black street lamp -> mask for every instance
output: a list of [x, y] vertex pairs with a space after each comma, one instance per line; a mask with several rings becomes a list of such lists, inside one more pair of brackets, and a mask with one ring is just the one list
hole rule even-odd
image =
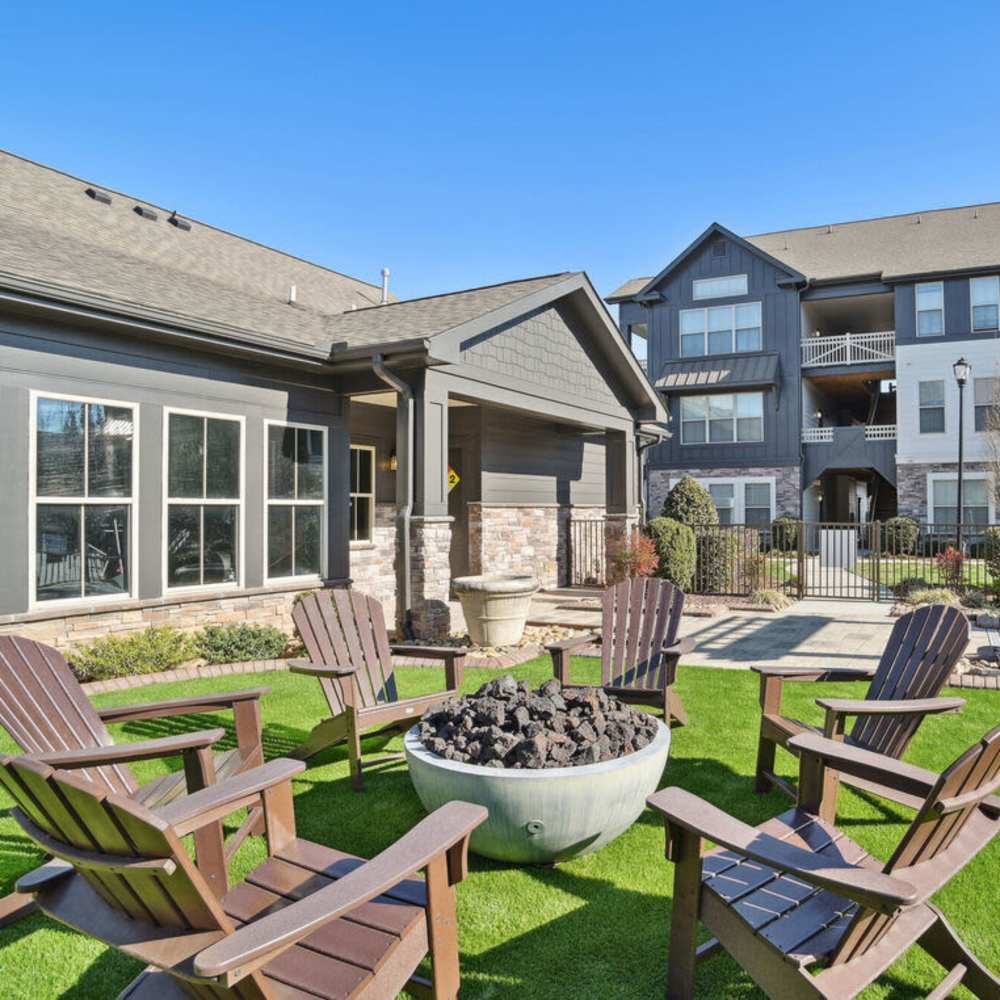
[[963, 356], [952, 365], [959, 392], [958, 423], [958, 459], [957, 482], [957, 516], [956, 545], [958, 552], [962, 554], [963, 488], [963, 454], [964, 442], [963, 437], [964, 389], [969, 377], [971, 366]]

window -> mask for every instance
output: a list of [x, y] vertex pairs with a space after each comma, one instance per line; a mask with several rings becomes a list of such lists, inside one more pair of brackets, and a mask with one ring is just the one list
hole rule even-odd
[[917, 325], [916, 332], [918, 337], [940, 336], [944, 334], [944, 318], [943, 283], [938, 282], [920, 284], [916, 285], [916, 313]]
[[132, 405], [32, 394], [34, 428], [32, 481], [33, 485], [32, 535], [34, 551], [34, 602], [130, 596], [132, 589], [132, 530], [136, 464], [134, 457], [136, 410]]
[[919, 382], [919, 423], [920, 433], [943, 433], [945, 429], [944, 386], [944, 380], [935, 380]]
[[746, 295], [748, 291], [748, 276], [744, 274], [714, 278], [693, 280], [692, 297], [696, 300], [714, 299]]
[[[957, 510], [957, 478], [935, 479], [931, 484], [931, 508], [934, 525], [954, 525], [958, 523]], [[964, 516], [962, 520], [964, 524], [988, 524], [990, 519], [988, 491], [988, 482], [985, 478], [972, 479], [966, 478], [963, 482], [963, 500]]]
[[761, 321], [761, 302], [734, 305], [718, 306], [680, 311], [680, 355], [685, 357], [755, 351], [762, 350]]
[[731, 483], [710, 483], [708, 488], [718, 513], [720, 524], [725, 525], [733, 524], [734, 519], [735, 495], [735, 485]]
[[997, 276], [970, 278], [970, 294], [972, 314], [972, 328], [973, 332], [997, 330], [1000, 323], [1000, 277]]
[[999, 401], [997, 395], [998, 383], [996, 378], [974, 378], [974, 411], [975, 431], [982, 432], [1000, 430], [996, 420], [995, 411]]
[[370, 542], [373, 536], [375, 495], [374, 478], [376, 452], [372, 446], [351, 445], [350, 494], [350, 541], [355, 542]]
[[241, 576], [242, 454], [242, 419], [169, 410], [165, 412], [166, 422], [166, 588], [181, 588], [237, 584]]
[[767, 483], [746, 483], [744, 489], [744, 520], [747, 525], [763, 528], [769, 527], [771, 522], [771, 486]]
[[275, 579], [309, 576], [315, 577], [323, 575], [323, 546], [326, 518], [326, 431], [321, 427], [267, 422], [267, 502], [266, 579]]
[[691, 444], [763, 441], [763, 393], [750, 393], [681, 397], [681, 444]]
[[643, 370], [647, 370], [648, 346], [648, 326], [645, 322], [628, 325], [628, 341], [630, 349]]

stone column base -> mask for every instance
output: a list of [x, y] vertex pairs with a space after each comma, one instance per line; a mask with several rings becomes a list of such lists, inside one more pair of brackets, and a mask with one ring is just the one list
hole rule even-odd
[[416, 637], [423, 640], [439, 640], [448, 637], [451, 623], [449, 603], [451, 572], [450, 563], [451, 525], [453, 518], [449, 516], [414, 516], [411, 520], [411, 536], [410, 541], [412, 602], [411, 623]]
[[639, 527], [639, 519], [637, 511], [629, 514], [621, 513], [608, 513], [605, 518], [605, 540], [606, 580], [609, 584], [617, 581], [617, 572], [615, 566], [615, 559], [618, 554], [628, 543], [634, 530]]

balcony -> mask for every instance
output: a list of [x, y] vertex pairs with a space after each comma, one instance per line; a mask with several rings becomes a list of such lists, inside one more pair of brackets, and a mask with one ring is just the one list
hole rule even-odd
[[802, 367], [823, 367], [857, 365], [883, 365], [887, 363], [895, 364], [895, 331], [890, 331], [863, 333], [846, 333], [841, 335], [813, 337], [802, 341]]
[[[802, 429], [802, 443], [833, 443], [835, 432], [847, 428], [822, 427], [807, 427]], [[864, 430], [864, 439], [870, 441], [895, 440], [897, 435], [896, 425], [887, 425], [865, 425]], [[851, 428], [851, 430], [857, 433], [857, 428]]]
[[811, 483], [825, 472], [872, 469], [878, 472], [892, 485], [896, 485], [896, 464], [895, 460], [897, 428], [893, 423], [834, 427], [803, 428], [802, 433], [805, 483]]

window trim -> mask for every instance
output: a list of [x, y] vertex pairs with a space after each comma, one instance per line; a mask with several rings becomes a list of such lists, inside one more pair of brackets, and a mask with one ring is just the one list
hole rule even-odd
[[[926, 282], [918, 282], [914, 286], [915, 327], [914, 332], [916, 339], [931, 339], [946, 336], [946, 317], [944, 280]], [[933, 334], [920, 334], [919, 318], [921, 311], [938, 311], [936, 310], [921, 310], [919, 306], [919, 291], [921, 287], [933, 287], [939, 287], [941, 296], [941, 332]]]
[[[369, 520], [369, 539], [350, 539], [350, 523], [348, 526], [349, 548], [362, 548], [371, 547], [374, 543], [375, 513], [377, 490], [377, 445], [358, 443], [351, 441], [349, 445], [348, 484], [349, 505], [351, 498], [356, 496], [363, 497], [370, 497], [371, 501]], [[366, 450], [372, 453], [372, 489], [371, 493], [355, 493], [350, 490], [350, 453], [352, 449]]]
[[[139, 574], [138, 532], [140, 424], [140, 404], [136, 401], [115, 400], [72, 393], [52, 392], [31, 388], [29, 392], [29, 458], [28, 462], [29, 484], [28, 511], [28, 611], [68, 608], [78, 608], [82, 605], [114, 604], [135, 599]], [[119, 407], [131, 410], [133, 417], [133, 437], [130, 498], [103, 497], [99, 498], [37, 497], [37, 403], [38, 399], [52, 399], [89, 404]], [[37, 532], [37, 507], [39, 503], [69, 506], [114, 506], [116, 500], [130, 508], [129, 522], [130, 540], [129, 590], [125, 593], [90, 596], [82, 594], [78, 597], [39, 602], [37, 595], [37, 573], [36, 556]], [[86, 483], [87, 457], [85, 453], [85, 489]]]
[[[718, 275], [704, 278], [692, 279], [692, 301], [708, 301], [722, 299], [729, 299], [749, 295], [749, 273], [735, 273], [728, 275]], [[698, 294], [698, 286], [708, 282], [712, 282], [735, 278], [743, 278], [743, 291], [730, 293], [722, 295], [712, 294], [713, 295]]]
[[[264, 506], [262, 532], [263, 542], [262, 563], [262, 576], [265, 586], [280, 586], [292, 583], [317, 583], [327, 578], [328, 572], [329, 484], [329, 440], [328, 427], [296, 421], [275, 419], [264, 419], [263, 424], [263, 470], [262, 489]], [[269, 431], [272, 426], [286, 427], [321, 432], [323, 444], [323, 458], [322, 477], [323, 495], [321, 499], [273, 499], [268, 496], [269, 472]], [[269, 575], [268, 537], [269, 527], [269, 507], [274, 506], [313, 506], [321, 508], [320, 570], [319, 574], [301, 574], [290, 576], [273, 577]]]
[[[732, 303], [724, 303], [714, 306], [698, 306], [679, 309], [677, 325], [678, 335], [678, 359], [702, 357], [722, 357], [736, 354], [745, 355], [762, 352], [764, 348], [763, 304], [761, 300], [751, 300], [746, 302]], [[737, 327], [735, 314], [738, 307], [757, 305], [760, 309], [760, 346], [750, 350], [737, 350]], [[732, 316], [730, 329], [732, 337], [730, 350], [721, 352], [710, 352], [708, 348], [709, 334], [707, 312], [714, 308], [727, 308], [731, 310]], [[683, 333], [683, 315], [697, 312], [703, 313], [702, 338], [703, 351], [699, 354], [687, 355], [683, 354], [683, 337], [695, 335]]]
[[[754, 530], [770, 530], [770, 526], [777, 516], [776, 509], [776, 476], [693, 476], [707, 491], [710, 485], [734, 485], [734, 525], [746, 525], [746, 485], [765, 485], [769, 486], [770, 502], [770, 515], [767, 527], [754, 528]], [[680, 481], [680, 477], [671, 477], [668, 484], [671, 489]]]
[[[181, 595], [230, 591], [243, 589], [245, 580], [246, 524], [246, 421], [245, 415], [168, 406], [163, 406], [162, 411], [162, 421], [161, 546], [161, 595]], [[240, 455], [239, 498], [235, 504], [238, 508], [238, 568], [236, 580], [227, 583], [169, 587], [168, 580], [169, 509], [171, 504], [169, 493], [169, 417], [174, 414], [233, 421], [238, 422], [240, 427]], [[226, 498], [178, 498], [172, 502], [182, 505], [197, 506], [234, 506], [234, 500]]]
[[[918, 379], [916, 385], [917, 420], [916, 427], [918, 436], [925, 436], [946, 435], [948, 426], [947, 409], [948, 390], [947, 379], [934, 379]], [[939, 381], [942, 385], [942, 403], [933, 405], [923, 404], [920, 397], [920, 385]], [[924, 431], [921, 427], [921, 417], [923, 409], [941, 409], [943, 419], [943, 426], [941, 431]]]
[[[969, 328], [971, 334], [985, 334], [996, 333], [1000, 328], [1000, 275], [975, 275], [968, 278], [969, 300], [969, 318], [970, 324]], [[972, 290], [974, 281], [988, 279], [993, 281], [997, 289], [997, 299], [998, 325], [992, 327], [976, 329], [974, 315], [975, 306], [973, 302]]]
[[[678, 408], [679, 433], [681, 447], [710, 447], [741, 444], [757, 445], [766, 443], [764, 390], [751, 390], [742, 392], [736, 391], [717, 393], [693, 394], [684, 394], [679, 397]], [[705, 441], [692, 442], [684, 440], [684, 426], [685, 422], [683, 410], [685, 400], [695, 398], [708, 400], [723, 396], [733, 397], [733, 439], [728, 441], [710, 441], [710, 419], [707, 407], [703, 423], [705, 427]], [[761, 400], [761, 427], [762, 435], [759, 440], [739, 440], [738, 435], [738, 408], [737, 399], [741, 396], [759, 396]]]
[[[924, 524], [933, 525], [937, 523], [933, 518], [935, 509], [933, 491], [933, 484], [939, 481], [952, 481], [957, 482], [957, 472], [927, 472], [926, 477], [926, 502]], [[986, 488], [988, 519], [987, 524], [991, 525], [996, 522], [996, 505], [995, 490], [991, 487], [992, 477], [988, 471], [964, 471], [963, 480], [966, 484], [970, 481], [986, 481]]]

